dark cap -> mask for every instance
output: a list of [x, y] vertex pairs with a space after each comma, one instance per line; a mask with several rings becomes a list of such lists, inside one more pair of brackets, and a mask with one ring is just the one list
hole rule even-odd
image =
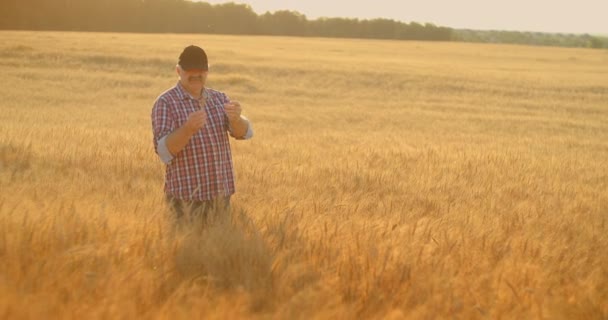
[[208, 70], [208, 61], [207, 56], [204, 50], [197, 46], [191, 45], [186, 47], [180, 55], [178, 64], [185, 70], [197, 69]]

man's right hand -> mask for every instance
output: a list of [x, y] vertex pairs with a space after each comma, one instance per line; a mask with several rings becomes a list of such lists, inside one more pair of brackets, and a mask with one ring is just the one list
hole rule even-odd
[[189, 113], [188, 119], [185, 124], [185, 126], [188, 130], [190, 134], [193, 134], [197, 132], [197, 131], [205, 126], [207, 121], [207, 114], [206, 112], [203, 108], [202, 110], [196, 111], [190, 114]]

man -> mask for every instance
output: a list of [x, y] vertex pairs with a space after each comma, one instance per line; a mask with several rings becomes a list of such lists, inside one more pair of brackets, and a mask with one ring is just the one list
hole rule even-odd
[[208, 71], [208, 60], [205, 51], [200, 47], [192, 45], [185, 48], [181, 54], [176, 69], [179, 80], [175, 86], [160, 95], [153, 106], [151, 118], [153, 130], [155, 151], [166, 166], [165, 186], [164, 190], [170, 207], [178, 218], [185, 216], [201, 216], [205, 218], [210, 211], [219, 208], [224, 209], [229, 206], [230, 197], [235, 191], [234, 174], [228, 134], [237, 139], [250, 139], [254, 134], [249, 120], [241, 115], [241, 106], [239, 102], [230, 100], [224, 93], [205, 87]]

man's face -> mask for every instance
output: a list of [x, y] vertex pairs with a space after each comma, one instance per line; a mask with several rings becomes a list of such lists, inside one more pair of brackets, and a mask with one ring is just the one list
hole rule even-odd
[[189, 92], [194, 93], [200, 93], [204, 86], [207, 78], [208, 71], [201, 69], [197, 69], [183, 70], [178, 64], [177, 68], [177, 72], [180, 78], [180, 82]]

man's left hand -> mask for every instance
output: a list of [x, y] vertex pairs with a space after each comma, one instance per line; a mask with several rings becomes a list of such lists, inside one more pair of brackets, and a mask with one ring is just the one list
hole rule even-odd
[[242, 109], [240, 103], [236, 101], [233, 101], [228, 103], [224, 104], [224, 108], [230, 122], [238, 121], [240, 118]]

